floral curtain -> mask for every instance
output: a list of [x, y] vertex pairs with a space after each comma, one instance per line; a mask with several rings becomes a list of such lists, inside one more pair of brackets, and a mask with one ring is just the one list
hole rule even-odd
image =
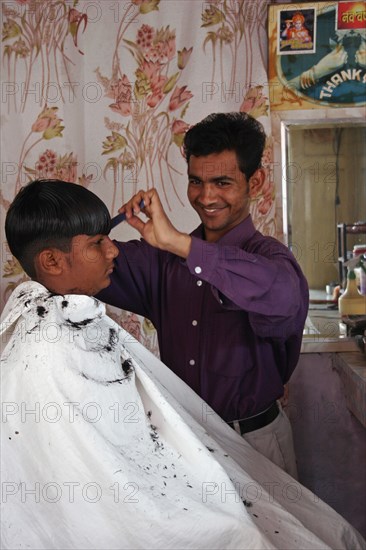
[[[2, 89], [1, 118], [2, 180], [0, 203], [2, 220], [10, 203], [21, 186], [35, 177], [56, 177], [88, 187], [105, 201], [112, 214], [139, 189], [155, 186], [173, 223], [183, 231], [192, 231], [199, 221], [186, 199], [186, 165], [181, 148], [184, 135], [188, 127], [212, 112], [246, 111], [264, 123], [268, 139], [263, 161], [267, 171], [267, 181], [256, 192], [251, 208], [255, 224], [264, 234], [277, 235], [276, 192], [272, 171], [272, 143], [269, 110], [267, 72], [267, 0], [73, 0], [6, 0], [2, 2]], [[158, 354], [156, 334], [150, 322], [126, 311], [118, 311], [111, 308], [110, 315], [153, 351]], [[7, 248], [2, 223], [2, 256], [1, 308], [14, 287], [27, 278]], [[122, 240], [139, 237], [126, 223], [113, 229], [112, 237]]]

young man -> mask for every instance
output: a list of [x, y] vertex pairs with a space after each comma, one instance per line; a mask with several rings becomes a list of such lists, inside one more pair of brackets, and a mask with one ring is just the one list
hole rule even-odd
[[[90, 295], [108, 285], [116, 248], [108, 237], [110, 218], [105, 206], [93, 193], [77, 185], [53, 180], [34, 181], [20, 192], [10, 207], [6, 221], [6, 232], [10, 249], [34, 280], [20, 285], [15, 289], [5, 309], [1, 326], [4, 348], [1, 365], [2, 407], [2, 453], [1, 548], [64, 549], [207, 548], [225, 549], [314, 548], [363, 548], [362, 538], [336, 513], [257, 452], [207, 408], [208, 422], [200, 423], [204, 403], [191, 390], [159, 361], [106, 315], [104, 305]], [[300, 498], [286, 497], [291, 483]]]
[[[249, 211], [252, 193], [264, 182], [265, 173], [261, 166], [265, 135], [262, 125], [245, 113], [212, 114], [190, 129], [185, 136], [184, 148], [188, 165], [188, 199], [203, 223], [190, 235], [180, 232], [171, 224], [162, 207], [156, 190], [140, 191], [120, 210], [126, 213], [128, 222], [140, 232], [144, 240], [117, 244], [119, 251], [111, 285], [98, 295], [103, 301], [148, 317], [156, 327], [162, 360], [226, 421], [259, 451], [296, 478], [297, 472], [289, 421], [277, 402], [297, 363], [308, 306], [308, 285], [291, 251], [273, 238], [264, 236], [255, 230]], [[149, 218], [146, 223], [138, 217], [141, 198], [145, 204], [144, 212]]]

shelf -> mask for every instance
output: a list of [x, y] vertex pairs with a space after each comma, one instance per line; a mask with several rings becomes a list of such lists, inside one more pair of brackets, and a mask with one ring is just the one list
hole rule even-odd
[[338, 246], [338, 257], [339, 281], [342, 286], [347, 278], [347, 269], [344, 263], [348, 261], [347, 239], [347, 235], [355, 235], [366, 234], [366, 223], [359, 224], [355, 223], [348, 224], [344, 223], [337, 224]]
[[353, 235], [362, 234], [366, 234], [366, 224], [358, 224], [360, 225], [354, 224], [338, 224], [338, 228], [340, 226], [344, 226], [344, 231], [348, 234], [355, 234]]

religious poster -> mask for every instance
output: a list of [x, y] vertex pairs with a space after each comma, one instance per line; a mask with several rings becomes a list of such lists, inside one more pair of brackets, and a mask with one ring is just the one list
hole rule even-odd
[[366, 104], [366, 2], [339, 1], [341, 2], [323, 2], [270, 5], [269, 10], [269, 78], [271, 110], [312, 109], [327, 106], [336, 107], [359, 107]]
[[282, 54], [299, 53], [304, 52], [309, 53], [315, 51], [315, 27], [316, 21], [314, 8], [309, 9], [283, 10], [278, 11], [278, 23], [279, 32], [277, 33], [278, 41], [278, 54]]

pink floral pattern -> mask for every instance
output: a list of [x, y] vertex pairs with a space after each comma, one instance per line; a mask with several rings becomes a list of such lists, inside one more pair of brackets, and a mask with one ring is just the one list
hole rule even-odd
[[27, 174], [29, 174], [34, 179], [41, 179], [46, 178], [57, 179], [61, 179], [64, 181], [73, 182], [77, 182], [77, 157], [72, 153], [62, 155], [58, 155], [54, 150], [47, 149], [42, 153], [40, 154], [37, 161], [34, 169], [24, 167]]
[[[17, 180], [15, 188], [15, 194], [18, 192], [24, 179], [29, 180], [36, 178], [59, 178], [67, 181], [74, 182], [78, 181], [83, 185], [88, 185], [93, 176], [82, 173], [78, 178], [77, 171], [77, 158], [75, 154], [71, 153], [60, 155], [50, 148], [45, 149], [38, 157], [33, 168], [26, 166], [26, 160], [29, 156], [31, 151], [44, 140], [48, 141], [54, 138], [63, 136], [64, 127], [61, 120], [58, 116], [58, 108], [54, 107], [50, 108], [46, 106], [40, 113], [32, 125], [30, 130], [22, 145], [18, 165], [18, 171]], [[40, 133], [40, 137], [36, 136]]]
[[[267, 138], [267, 142], [262, 159], [262, 164], [266, 172], [266, 178], [264, 182], [256, 187], [252, 187], [251, 213], [256, 225], [257, 229], [268, 235], [275, 236], [275, 224], [272, 216], [270, 216], [275, 203], [275, 189], [272, 172], [273, 162], [273, 146], [271, 138]], [[263, 86], [250, 87], [240, 107], [240, 112], [246, 112], [255, 118], [262, 116], [268, 116], [268, 98], [263, 95]]]
[[[190, 122], [208, 115], [209, 105], [203, 105], [195, 80], [201, 82], [201, 74], [194, 69], [201, 66], [206, 80], [215, 83], [223, 82], [229, 91], [238, 80], [238, 67], [243, 67], [244, 80], [240, 79], [240, 89], [245, 91], [239, 109], [257, 118], [268, 116], [268, 99], [264, 94], [264, 87], [252, 84], [258, 81], [255, 60], [262, 59], [264, 67], [263, 45], [258, 44], [257, 35], [266, 23], [258, 18], [268, 0], [206, 0], [202, 3], [192, 3], [192, 33], [180, 26], [173, 5], [184, 1], [134, 0], [105, 3], [74, 0], [16, 0], [2, 3], [3, 82], [20, 93], [10, 94], [3, 111], [4, 134], [10, 130], [12, 152], [6, 151], [9, 172], [6, 183], [0, 191], [0, 207], [6, 212], [14, 195], [30, 178], [56, 177], [85, 186], [96, 185], [93, 189], [105, 199], [113, 213], [139, 187], [156, 186], [173, 217], [183, 215], [185, 200], [185, 167], [181, 155], [182, 143]], [[268, 175], [265, 184], [254, 190], [251, 210], [256, 226], [265, 234], [276, 235], [272, 140], [268, 139], [262, 163]], [[82, 86], [88, 79], [99, 86], [101, 100], [95, 104], [94, 146], [81, 124], [70, 124], [70, 120], [78, 122]], [[116, 312], [111, 308], [111, 315], [153, 352], [158, 354], [157, 334], [151, 322], [128, 312]], [[15, 286], [28, 277], [7, 250], [2, 269], [4, 285], [1, 291], [3, 302]], [[35, 101], [35, 91], [53, 86], [57, 89], [57, 101], [50, 101], [44, 93]], [[87, 63], [87, 72], [74, 84], [77, 64], [83, 65], [84, 59], [95, 60], [94, 67]], [[212, 110], [238, 110], [238, 102], [213, 105]], [[90, 158], [100, 173], [98, 178], [83, 168]], [[111, 24], [107, 35], [102, 30], [107, 15]], [[87, 117], [92, 112], [85, 102]], [[98, 55], [102, 43], [104, 56]], [[178, 162], [184, 167], [180, 172]]]
[[[64, 128], [61, 124], [62, 120], [58, 116], [58, 108], [56, 107], [48, 108], [46, 105], [35, 121], [31, 126], [31, 130], [26, 137], [22, 145], [19, 157], [18, 166], [18, 173], [15, 188], [15, 195], [19, 190], [24, 177], [22, 177], [25, 160], [32, 150], [43, 140], [50, 140], [56, 137], [62, 137], [62, 132]], [[41, 133], [40, 137], [36, 136]]]
[[268, 98], [263, 95], [263, 86], [257, 86], [253, 87], [250, 87], [246, 94], [240, 107], [240, 112], [245, 112], [249, 114], [255, 118], [259, 118], [261, 116], [268, 116]]
[[187, 101], [193, 97], [192, 93], [188, 90], [187, 91], [187, 86], [184, 86], [180, 88], [179, 87], [175, 87], [169, 102], [169, 110], [172, 111], [176, 110], [184, 105]]
[[132, 99], [132, 87], [127, 76], [122, 74], [122, 78], [119, 78], [116, 82], [112, 82], [109, 90], [106, 94], [107, 97], [111, 97], [115, 102], [108, 106], [115, 112], [123, 116], [130, 116], [132, 111], [131, 107]]
[[[57, 70], [51, 73], [50, 68], [61, 62], [65, 68], [67, 76], [70, 61], [65, 52], [69, 36], [78, 52], [82, 54], [78, 47], [78, 39], [80, 28], [83, 33], [87, 26], [87, 15], [82, 13], [75, 8], [70, 8], [65, 0], [17, 0], [17, 4], [23, 8], [19, 9], [10, 2], [4, 2], [3, 9], [4, 22], [2, 39], [4, 43], [3, 53], [9, 79], [15, 90], [18, 84], [16, 77], [17, 65], [23, 62], [26, 73], [26, 85], [20, 99], [20, 107], [17, 101], [17, 95], [13, 93], [13, 102], [8, 102], [8, 110], [13, 105], [15, 112], [19, 109], [24, 112], [33, 84], [33, 76], [37, 72], [38, 83], [42, 82], [42, 88], [46, 90], [49, 85], [57, 85], [60, 97], [64, 98], [65, 78], [61, 80]], [[46, 103], [47, 99], [40, 93], [41, 105]], [[74, 6], [79, 2], [75, 0]], [[40, 68], [40, 74], [36, 71]], [[68, 83], [72, 80], [68, 77]]]
[[145, 14], [158, 9], [158, 6], [160, 2], [160, 0], [132, 0], [132, 3], [138, 6], [139, 6], [140, 12], [140, 13]]
[[49, 108], [46, 106], [43, 110], [38, 116], [36, 121], [32, 124], [31, 131], [37, 133], [42, 133], [42, 139], [51, 139], [54, 137], [62, 137], [62, 131], [65, 127], [60, 125], [62, 121], [57, 116], [58, 107]]
[[151, 321], [145, 318], [142, 319], [138, 316], [136, 314], [124, 311], [117, 311], [113, 308], [107, 305], [107, 312], [110, 317], [121, 326], [130, 334], [148, 348], [153, 353], [157, 356], [159, 356], [159, 349], [156, 331]]
[[[106, 128], [111, 131], [103, 143], [103, 155], [110, 155], [105, 166], [104, 174], [106, 178], [112, 172], [114, 186], [112, 212], [121, 204], [117, 202], [117, 192], [120, 179], [125, 180], [127, 170], [133, 173], [133, 186], [132, 193], [136, 191], [139, 180], [145, 186], [160, 186], [167, 205], [169, 201], [165, 186], [167, 178], [177, 198], [183, 204], [175, 185], [173, 174], [176, 170], [169, 159], [169, 152], [172, 145], [181, 146], [184, 134], [188, 127], [183, 119], [193, 95], [186, 84], [178, 85], [194, 48], [183, 48], [177, 52], [175, 31], [168, 26], [156, 28], [144, 23], [137, 28], [134, 41], [126, 37], [127, 22], [122, 20], [118, 35], [111, 77], [103, 76], [99, 68], [96, 71], [99, 82], [104, 86], [105, 96], [113, 100], [109, 107], [115, 115], [122, 117], [122, 122], [118, 123], [106, 119]], [[130, 52], [136, 64], [134, 75], [128, 75], [122, 70], [117, 52], [120, 42]], [[158, 8], [160, 0], [150, 0], [145, 2], [133, 2], [140, 7], [140, 13], [147, 13]], [[127, 198], [122, 184], [120, 201], [124, 202]], [[159, 175], [159, 183], [156, 182], [156, 171]]]

